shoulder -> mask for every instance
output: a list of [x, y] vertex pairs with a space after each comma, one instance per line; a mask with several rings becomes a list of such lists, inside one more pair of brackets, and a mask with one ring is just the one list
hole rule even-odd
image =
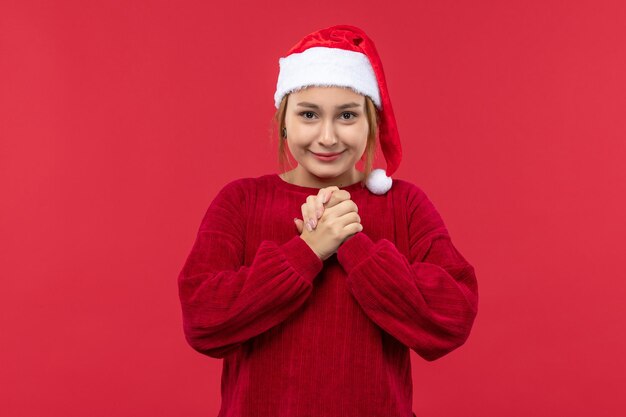
[[225, 198], [232, 201], [236, 201], [239, 203], [243, 203], [254, 200], [259, 194], [263, 194], [263, 191], [267, 190], [271, 190], [274, 185], [272, 174], [266, 174], [254, 177], [250, 176], [233, 179], [225, 183], [218, 192], [216, 198]]
[[248, 195], [249, 183], [248, 178], [238, 178], [229, 180], [217, 189], [211, 202], [209, 210], [214, 207], [236, 212], [240, 212], [246, 201], [248, 200], [247, 195]]
[[415, 207], [420, 204], [423, 200], [428, 198], [424, 189], [420, 186], [410, 181], [398, 178], [393, 178], [393, 188], [394, 192], [399, 194], [406, 202], [409, 207]]
[[442, 218], [437, 208], [423, 187], [407, 180], [399, 179], [394, 179], [394, 187], [397, 187], [397, 192], [401, 193], [403, 199], [406, 203], [407, 207], [407, 213], [411, 222], [416, 223], [429, 224], [433, 228], [445, 230], [446, 228]]
[[266, 187], [271, 186], [272, 182], [271, 183], [272, 177], [276, 174], [265, 174], [260, 176], [252, 177], [243, 177], [234, 179], [228, 182], [224, 187], [234, 188], [242, 190], [247, 191], [255, 189], [259, 187]]
[[218, 191], [218, 195], [232, 197], [239, 197], [244, 198], [256, 185], [257, 178], [247, 177], [241, 177], [243, 178], [238, 178], [227, 181]]

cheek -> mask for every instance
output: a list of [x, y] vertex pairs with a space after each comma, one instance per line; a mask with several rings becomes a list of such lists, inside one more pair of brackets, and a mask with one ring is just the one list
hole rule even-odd
[[293, 123], [291, 127], [287, 130], [292, 135], [294, 139], [301, 141], [306, 140], [310, 138], [315, 136], [317, 132], [317, 128], [314, 127], [314, 125], [308, 125], [300, 123]]
[[290, 149], [293, 155], [300, 155], [304, 156], [307, 152], [306, 151], [310, 146], [311, 142], [315, 140], [315, 135], [311, 133], [310, 129], [303, 128], [302, 126], [293, 126], [287, 129], [288, 142]]
[[366, 145], [367, 141], [367, 137], [369, 132], [368, 126], [365, 122], [365, 124], [352, 126], [344, 132], [346, 136], [346, 140], [349, 140], [352, 147], [358, 149]]

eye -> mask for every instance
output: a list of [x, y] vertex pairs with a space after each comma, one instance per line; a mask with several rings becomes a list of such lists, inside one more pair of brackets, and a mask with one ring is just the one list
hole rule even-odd
[[300, 112], [299, 115], [302, 116], [306, 119], [310, 119], [311, 118], [305, 116], [303, 115], [309, 114], [313, 115], [314, 113], [315, 112], [307, 111], [302, 111], [304, 112]]
[[344, 118], [342, 117], [344, 121], [345, 120], [350, 120], [357, 117], [357, 115], [355, 113], [351, 112], [344, 112], [343, 111], [342, 116], [346, 115], [354, 116], [351, 118]]

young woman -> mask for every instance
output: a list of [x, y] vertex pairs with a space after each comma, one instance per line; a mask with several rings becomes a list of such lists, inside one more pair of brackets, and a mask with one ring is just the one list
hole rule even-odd
[[[281, 163], [288, 147], [298, 166], [287, 172], [233, 180], [221, 188], [204, 215], [194, 244], [178, 278], [185, 337], [190, 346], [202, 354], [223, 359], [221, 417], [412, 417], [412, 381], [410, 349], [429, 362], [438, 359], [466, 343], [477, 313], [478, 293], [474, 269], [455, 247], [441, 217], [422, 189], [410, 182], [391, 178], [401, 159], [400, 143], [381, 63], [372, 41], [360, 28], [340, 24], [307, 35], [281, 59], [275, 101]], [[376, 145], [382, 146], [388, 170], [371, 169]], [[355, 167], [361, 160], [366, 165], [363, 172]]]

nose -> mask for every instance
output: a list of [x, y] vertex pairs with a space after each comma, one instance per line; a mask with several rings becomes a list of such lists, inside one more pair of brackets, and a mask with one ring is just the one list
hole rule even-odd
[[334, 146], [337, 142], [337, 140], [332, 121], [326, 121], [324, 124], [319, 142], [322, 146], [330, 148]]

